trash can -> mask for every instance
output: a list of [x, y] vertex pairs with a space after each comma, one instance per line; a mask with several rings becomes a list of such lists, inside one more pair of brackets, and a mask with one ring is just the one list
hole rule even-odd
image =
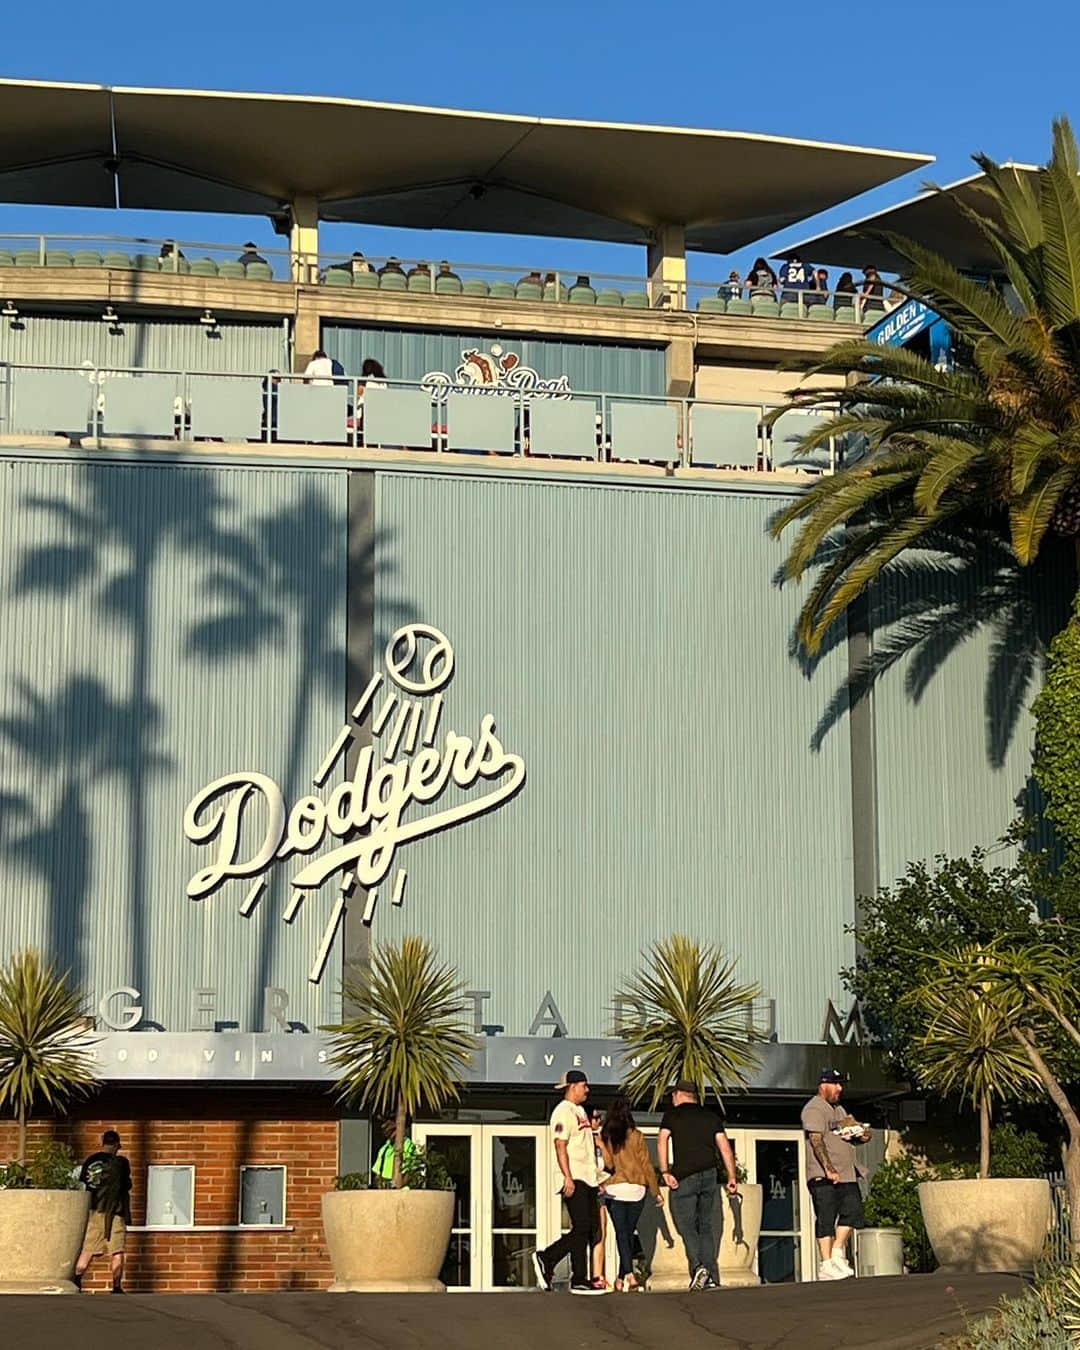
[[895, 1228], [864, 1228], [856, 1232], [856, 1272], [859, 1277], [903, 1275], [904, 1271], [903, 1244], [902, 1230]]

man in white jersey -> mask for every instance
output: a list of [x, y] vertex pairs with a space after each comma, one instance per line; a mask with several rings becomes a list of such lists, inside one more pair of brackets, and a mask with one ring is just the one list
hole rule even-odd
[[603, 1283], [590, 1279], [589, 1246], [598, 1227], [598, 1178], [594, 1137], [584, 1107], [589, 1091], [587, 1076], [579, 1070], [569, 1070], [555, 1086], [564, 1094], [550, 1117], [549, 1132], [552, 1147], [554, 1188], [563, 1196], [570, 1219], [572, 1230], [547, 1248], [534, 1254], [533, 1262], [539, 1288], [550, 1292], [556, 1267], [568, 1253], [571, 1259], [571, 1293], [584, 1295], [604, 1293]]

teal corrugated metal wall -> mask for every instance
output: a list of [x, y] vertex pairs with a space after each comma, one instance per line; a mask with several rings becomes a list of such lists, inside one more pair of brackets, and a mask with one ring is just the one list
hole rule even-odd
[[776, 999], [781, 1040], [818, 1041], [826, 998], [843, 999], [837, 972], [854, 954], [843, 926], [852, 920], [850, 765], [846, 718], [817, 754], [808, 747], [812, 732], [847, 670], [845, 647], [825, 658], [816, 678], [808, 681], [786, 655], [799, 594], [770, 585], [780, 553], [764, 532], [777, 496], [382, 475], [377, 480], [376, 622], [383, 631], [408, 618], [435, 624], [452, 639], [458, 660], [442, 726], [474, 735], [482, 714], [493, 713], [506, 747], [524, 755], [529, 775], [520, 796], [486, 816], [409, 845], [400, 857], [409, 874], [404, 904], [377, 912], [376, 935], [428, 934], [473, 988], [493, 991], [484, 1019], [523, 1035], [549, 988], [574, 1035], [601, 1034], [616, 983], [633, 969], [640, 949], [678, 929], [723, 944], [739, 959], [739, 973]]
[[38, 942], [73, 969], [95, 1000], [109, 987], [131, 985], [141, 990], [148, 1019], [173, 1031], [191, 1027], [194, 987], [217, 989], [217, 1020], [255, 1030], [265, 984], [288, 990], [291, 1016], [313, 1028], [334, 1009], [340, 957], [332, 957], [321, 989], [306, 980], [331, 900], [309, 902], [290, 927], [281, 922], [281, 892], [270, 892], [247, 919], [236, 912], [248, 884], [238, 880], [198, 904], [185, 897], [186, 882], [205, 857], [181, 832], [184, 807], [199, 787], [229, 772], [259, 769], [300, 795], [342, 722], [344, 700], [345, 476], [334, 472], [101, 465], [0, 460], [0, 508], [6, 529], [0, 559], [0, 806], [0, 954]]
[[665, 353], [663, 348], [590, 342], [529, 339], [493, 328], [488, 335], [466, 332], [402, 329], [398, 330], [323, 322], [322, 342], [329, 355], [341, 361], [348, 373], [359, 374], [363, 360], [370, 356], [381, 362], [390, 378], [415, 381], [434, 371], [442, 371], [452, 378], [465, 350], [475, 348], [488, 353], [494, 344], [519, 356], [522, 364], [534, 368], [543, 379], [555, 379], [565, 374], [573, 390], [662, 396], [666, 392]]
[[213, 337], [195, 320], [132, 319], [121, 315], [120, 331], [112, 334], [97, 314], [86, 316], [44, 316], [31, 313], [22, 316], [22, 328], [0, 323], [0, 361], [76, 366], [88, 362], [95, 366], [163, 368], [173, 370], [228, 372], [258, 372], [274, 368], [289, 369], [289, 361], [282, 324], [231, 322], [222, 317]]

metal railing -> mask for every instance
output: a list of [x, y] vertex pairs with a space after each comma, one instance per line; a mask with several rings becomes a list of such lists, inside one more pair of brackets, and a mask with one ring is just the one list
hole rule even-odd
[[554, 392], [436, 381], [364, 380], [345, 375], [308, 376], [275, 371], [232, 373], [96, 366], [86, 362], [77, 367], [21, 363], [0, 363], [0, 435], [61, 435], [77, 441], [131, 438], [181, 442], [220, 441], [258, 444], [321, 445], [358, 451], [373, 449], [558, 461], [730, 470], [752, 475], [799, 469], [812, 473], [830, 472], [840, 463], [842, 447], [834, 444], [804, 459], [796, 456], [794, 440], [815, 423], [795, 412], [767, 428], [768, 404], [591, 392]]
[[864, 324], [876, 321], [897, 302], [886, 295], [868, 297], [857, 290], [813, 290], [749, 285], [739, 279], [670, 281], [664, 282], [634, 274], [584, 273], [570, 269], [340, 253], [320, 253], [317, 258], [292, 253], [287, 247], [257, 245], [253, 251], [241, 244], [113, 235], [109, 234], [0, 234], [0, 299], [7, 267], [76, 268], [98, 267], [148, 273], [180, 274], [241, 280], [296, 281], [353, 290], [374, 290], [435, 296], [442, 300], [518, 300], [603, 308], [693, 310], [702, 314], [737, 314], [769, 318], [831, 320]]

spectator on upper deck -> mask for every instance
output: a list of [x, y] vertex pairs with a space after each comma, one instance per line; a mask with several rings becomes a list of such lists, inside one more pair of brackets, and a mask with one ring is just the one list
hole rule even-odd
[[779, 276], [779, 283], [781, 287], [781, 302], [797, 302], [801, 292], [811, 289], [813, 282], [813, 271], [802, 261], [798, 254], [792, 254], [782, 265]]
[[386, 371], [380, 362], [373, 358], [367, 358], [363, 361], [360, 379], [365, 386], [377, 388], [386, 388]]
[[775, 299], [775, 289], [778, 283], [776, 274], [763, 257], [759, 257], [755, 261], [748, 274], [744, 284], [749, 289], [751, 297], [766, 297], [770, 299]]
[[727, 300], [740, 299], [742, 292], [742, 281], [738, 270], [730, 270], [727, 282], [718, 288], [718, 297]]
[[[518, 279], [517, 285], [525, 284], [530, 285], [543, 286], [544, 282], [539, 271], [535, 270]], [[554, 281], [554, 274], [551, 274], [551, 280]]]
[[371, 264], [366, 259], [364, 254], [360, 251], [354, 251], [349, 259], [332, 264], [328, 270], [341, 270], [353, 275], [372, 272]]
[[856, 298], [856, 288], [852, 273], [846, 270], [840, 277], [837, 282], [834, 295], [834, 308], [854, 307]]
[[378, 275], [381, 276], [391, 273], [405, 275], [399, 259], [395, 257], [391, 256], [387, 260], [382, 267], [378, 269]]
[[864, 304], [870, 308], [883, 309], [883, 305], [885, 291], [884, 284], [876, 268], [871, 265], [863, 268], [863, 279], [861, 293]]
[[248, 241], [243, 247], [243, 251], [238, 260], [242, 264], [246, 265], [254, 263], [262, 264], [266, 265], [266, 259], [259, 254], [255, 243]]
[[455, 280], [460, 281], [460, 277], [453, 271], [448, 260], [444, 260], [440, 262], [437, 277], [443, 277]]
[[430, 282], [431, 273], [430, 266], [426, 261], [420, 260], [411, 268], [406, 275], [408, 281], [415, 277], [421, 277]]
[[165, 260], [171, 260], [175, 258], [183, 259], [185, 255], [177, 246], [175, 241], [171, 240], [166, 240], [161, 247], [159, 255], [160, 259]]
[[330, 386], [334, 383], [333, 376], [335, 374], [334, 363], [322, 348], [316, 350], [303, 371], [305, 383], [317, 386]]
[[819, 268], [813, 272], [812, 287], [807, 292], [804, 298], [804, 302], [807, 306], [814, 305], [826, 304], [828, 299], [829, 281], [827, 269]]

